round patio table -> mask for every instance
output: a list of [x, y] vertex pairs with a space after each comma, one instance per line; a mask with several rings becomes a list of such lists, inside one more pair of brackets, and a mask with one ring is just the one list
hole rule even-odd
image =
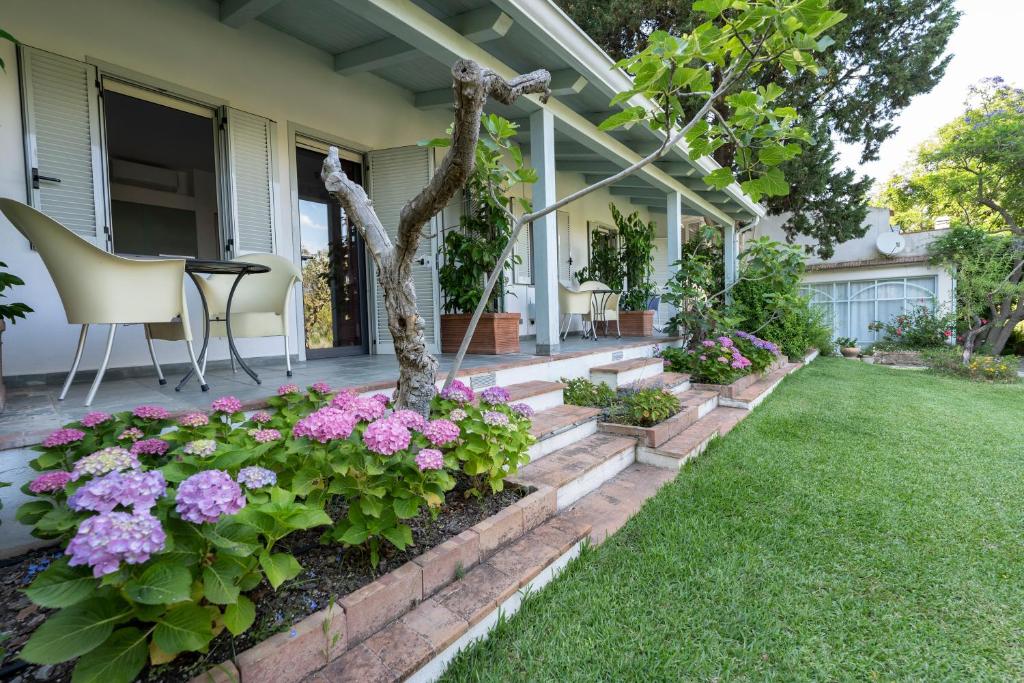
[[[199, 292], [204, 312], [204, 338], [199, 357], [199, 362], [205, 365], [205, 361], [209, 343], [211, 322], [223, 322], [225, 325], [229, 348], [229, 358], [237, 361], [242, 368], [257, 384], [261, 384], [259, 377], [247, 364], [238, 351], [233, 338], [231, 326], [231, 307], [236, 288], [243, 277], [247, 275], [268, 273], [271, 269], [266, 265], [236, 261], [208, 259], [187, 259], [184, 271], [191, 277]], [[223, 318], [211, 318], [208, 305], [203, 288], [199, 286], [198, 275], [234, 275], [235, 279], [232, 284], [226, 304]], [[195, 373], [191, 367], [175, 388], [176, 392], [180, 390]], [[208, 389], [207, 385], [202, 387], [204, 391]]]
[[607, 322], [605, 312], [605, 306], [610, 296], [621, 293], [620, 291], [609, 289], [596, 289], [590, 290], [592, 297], [592, 331], [594, 340], [598, 341], [598, 336], [596, 322], [599, 320], [605, 324], [606, 333], [607, 335]]

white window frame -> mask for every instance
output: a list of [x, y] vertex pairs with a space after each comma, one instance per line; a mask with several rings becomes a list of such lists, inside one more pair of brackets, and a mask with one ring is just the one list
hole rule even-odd
[[[800, 294], [812, 297], [816, 294], [826, 297], [827, 301], [819, 302], [812, 301], [812, 305], [825, 308], [832, 325], [833, 336], [837, 336], [836, 317], [835, 312], [838, 304], [846, 304], [846, 337], [853, 333], [853, 308], [855, 304], [863, 304], [869, 301], [873, 302], [873, 321], [879, 321], [879, 302], [903, 302], [902, 310], [906, 311], [919, 297], [907, 297], [908, 288], [913, 287], [929, 295], [931, 308], [934, 312], [938, 305], [938, 277], [933, 275], [855, 280], [841, 280], [822, 282], [803, 282], [800, 289]], [[881, 286], [902, 283], [904, 292], [902, 297], [888, 297], [868, 299], [854, 297]], [[870, 338], [866, 339], [857, 338], [857, 342], [868, 344], [878, 341], [880, 333], [869, 331]], [[840, 285], [846, 285], [846, 296], [842, 298], [836, 297], [836, 288]], [[915, 283], [931, 279], [934, 288], [930, 291]], [[819, 291], [818, 287], [831, 287], [831, 294]]]

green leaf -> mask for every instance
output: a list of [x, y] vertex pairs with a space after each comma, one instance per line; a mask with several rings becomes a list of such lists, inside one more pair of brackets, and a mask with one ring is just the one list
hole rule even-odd
[[53, 608], [67, 607], [88, 598], [96, 589], [97, 581], [86, 567], [69, 567], [66, 559], [61, 559], [53, 564], [36, 578], [28, 589], [24, 591], [32, 602], [42, 607]]
[[382, 531], [382, 535], [397, 548], [401, 550], [412, 544], [413, 541], [410, 527], [403, 525], [387, 528]]
[[645, 117], [646, 112], [643, 107], [635, 106], [613, 114], [600, 123], [598, 129], [604, 131], [611, 130], [626, 124], [640, 120]]
[[129, 598], [137, 602], [149, 605], [172, 604], [190, 599], [192, 576], [188, 569], [184, 566], [168, 562], [161, 562], [148, 567], [141, 576], [128, 582], [125, 586], [125, 591]]
[[368, 538], [369, 532], [365, 527], [352, 525], [337, 539], [341, 542], [348, 545], [358, 545], [362, 543]]
[[31, 501], [24, 504], [19, 507], [16, 513], [16, 520], [21, 523], [27, 525], [33, 525], [37, 522], [47, 513], [53, 509], [53, 505], [48, 501], [41, 500], [37, 501]]
[[379, 501], [373, 498], [364, 496], [360, 500], [360, 507], [363, 513], [372, 517], [379, 517], [383, 511], [383, 504]]
[[153, 640], [160, 649], [169, 654], [185, 651], [199, 650], [206, 646], [213, 637], [210, 612], [205, 608], [192, 604], [185, 604], [173, 608], [159, 619], [153, 635]]
[[133, 610], [123, 601], [116, 598], [102, 598], [96, 597], [64, 609], [48, 619], [34, 632], [19, 654], [23, 660], [37, 664], [56, 664], [84, 654], [96, 648], [110, 636], [116, 624], [130, 617]]
[[264, 550], [259, 557], [259, 562], [272, 586], [275, 590], [285, 581], [294, 578], [302, 571], [302, 567], [292, 555], [285, 553], [277, 553], [271, 554]]
[[697, 12], [702, 12], [714, 17], [720, 14], [732, 4], [733, 0], [697, 0], [692, 4], [692, 9]]
[[235, 603], [227, 606], [224, 612], [223, 619], [224, 623], [227, 628], [233, 635], [238, 636], [251, 627], [255, 619], [255, 606], [249, 598], [240, 595]]
[[101, 645], [81, 658], [76, 665], [72, 674], [72, 683], [131, 683], [144, 666], [147, 658], [148, 648], [146, 644], [147, 634], [137, 628], [129, 627], [117, 630]]
[[211, 565], [203, 569], [204, 596], [213, 604], [232, 604], [238, 601], [240, 590], [235, 581], [243, 574], [243, 568], [226, 558], [220, 558]]
[[419, 513], [421, 502], [418, 498], [409, 498], [407, 499], [395, 499], [393, 505], [395, 513], [399, 518], [404, 519], [414, 517]]
[[734, 182], [734, 177], [732, 171], [727, 168], [719, 168], [706, 175], [703, 179], [706, 184], [719, 190], [724, 189]]

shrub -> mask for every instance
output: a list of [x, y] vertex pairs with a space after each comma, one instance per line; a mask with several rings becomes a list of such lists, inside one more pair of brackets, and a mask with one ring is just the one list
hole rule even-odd
[[745, 357], [730, 337], [722, 336], [712, 340], [704, 340], [691, 349], [665, 349], [662, 356], [668, 363], [668, 368], [674, 372], [688, 373], [694, 381], [711, 384], [729, 384], [752, 372], [752, 361]]
[[954, 318], [951, 314], [933, 310], [927, 306], [916, 306], [908, 312], [898, 314], [889, 322], [875, 321], [868, 326], [870, 330], [884, 333], [883, 338], [874, 345], [880, 349], [915, 349], [936, 348], [948, 344], [954, 335]]
[[[530, 410], [522, 405], [507, 405], [507, 393], [497, 387], [485, 393], [477, 406], [470, 388], [460, 384], [435, 399], [431, 421], [411, 411], [392, 411], [386, 396], [365, 397], [315, 384], [307, 393], [287, 384], [269, 402], [271, 409], [246, 416], [238, 399], [225, 397], [213, 402], [214, 414], [192, 413], [172, 421], [165, 409], [148, 405], [118, 414], [92, 413], [48, 436], [29, 465], [41, 474], [21, 490], [35, 498], [18, 509], [18, 520], [33, 527], [34, 536], [59, 541], [68, 556], [52, 563], [25, 591], [40, 607], [57, 609], [26, 643], [19, 656], [32, 663], [54, 664], [78, 657], [73, 678], [91, 680], [100, 676], [114, 683], [133, 680], [147, 660], [163, 664], [181, 652], [203, 650], [223, 627], [238, 636], [253, 624], [257, 610], [246, 594], [265, 581], [274, 589], [303, 571], [297, 558], [277, 547], [281, 540], [298, 531], [324, 527], [323, 540], [366, 547], [376, 567], [382, 540], [401, 550], [414, 540], [404, 521], [427, 509], [437, 514], [460, 469], [479, 485], [499, 490], [502, 478], [528, 459]], [[327, 510], [344, 510], [341, 519], [332, 519]]]
[[563, 392], [563, 399], [566, 404], [579, 406], [608, 408], [616, 398], [616, 392], [606, 383], [595, 383], [585, 378], [563, 378], [559, 379], [566, 386]]
[[617, 401], [612, 404], [608, 411], [608, 419], [613, 422], [642, 427], [651, 427], [665, 420], [679, 412], [680, 406], [678, 397], [672, 393], [660, 388], [647, 388], [634, 391], [625, 390], [621, 392]]
[[856, 339], [848, 337], [837, 337], [835, 341], [836, 345], [842, 348], [852, 348], [858, 346], [858, 342]]
[[931, 370], [942, 374], [946, 374], [973, 380], [1000, 383], [1015, 383], [1020, 381], [1017, 371], [1020, 366], [1019, 358], [1012, 356], [987, 356], [974, 354], [968, 364], [964, 365], [962, 359], [962, 349], [941, 347], [922, 350], [922, 357]]

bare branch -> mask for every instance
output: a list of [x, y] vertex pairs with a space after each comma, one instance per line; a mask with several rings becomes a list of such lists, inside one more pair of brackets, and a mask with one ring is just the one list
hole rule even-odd
[[372, 203], [362, 186], [352, 181], [344, 172], [341, 166], [338, 149], [334, 147], [330, 147], [322, 167], [321, 177], [328, 192], [339, 202], [349, 218], [359, 230], [378, 267], [388, 262], [393, 258], [394, 250], [391, 240], [372, 207]]

